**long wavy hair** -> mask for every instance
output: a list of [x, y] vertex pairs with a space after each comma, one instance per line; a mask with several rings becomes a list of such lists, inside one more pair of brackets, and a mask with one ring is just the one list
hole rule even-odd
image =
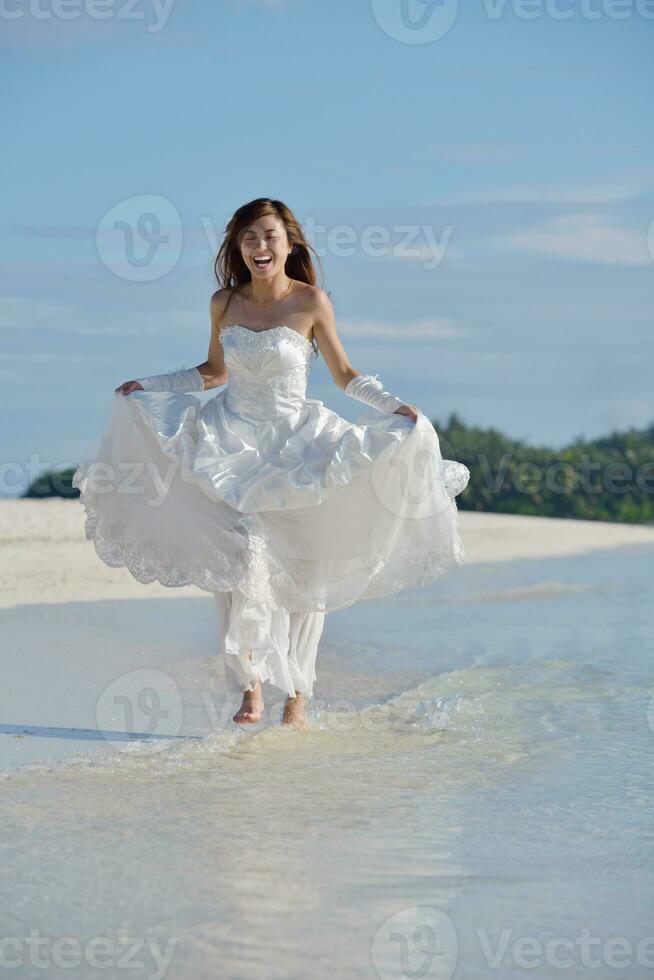
[[[322, 275], [323, 270], [320, 258], [315, 250], [306, 240], [303, 230], [291, 210], [282, 201], [265, 198], [257, 198], [243, 205], [236, 210], [226, 226], [224, 237], [214, 262], [214, 271], [219, 287], [234, 290], [240, 285], [251, 281], [252, 276], [243, 259], [240, 249], [240, 240], [242, 232], [255, 221], [267, 215], [272, 215], [281, 221], [285, 228], [289, 243], [292, 247], [285, 264], [285, 272], [291, 278], [312, 285], [316, 285], [316, 274], [310, 252], [315, 253]], [[315, 355], [320, 353], [314, 336], [312, 343]]]

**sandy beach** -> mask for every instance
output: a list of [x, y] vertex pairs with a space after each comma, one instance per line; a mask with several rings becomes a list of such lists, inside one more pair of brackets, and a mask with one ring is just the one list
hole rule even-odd
[[[0, 575], [0, 609], [31, 603], [53, 603], [159, 597], [178, 598], [202, 595], [195, 586], [172, 589], [155, 583], [144, 585], [138, 582], [123, 568], [112, 569], [102, 563], [84, 533], [84, 511], [78, 500], [51, 499], [41, 500], [0, 500], [0, 537], [3, 559]], [[635, 544], [654, 544], [654, 528], [614, 523], [478, 513], [459, 511], [460, 528], [466, 551], [466, 563], [505, 562], [519, 559], [561, 557]]]

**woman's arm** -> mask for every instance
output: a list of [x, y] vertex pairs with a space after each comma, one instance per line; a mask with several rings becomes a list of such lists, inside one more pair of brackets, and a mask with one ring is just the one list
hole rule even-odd
[[134, 380], [124, 383], [115, 389], [115, 393], [126, 395], [136, 390], [168, 390], [181, 392], [205, 390], [225, 384], [227, 380], [227, 371], [224, 361], [222, 345], [219, 340], [219, 324], [222, 311], [226, 301], [227, 290], [220, 290], [212, 296], [210, 305], [211, 333], [208, 355], [206, 361], [196, 367]]
[[226, 305], [229, 295], [229, 290], [223, 288], [212, 294], [210, 302], [210, 319], [211, 333], [207, 357], [205, 361], [198, 365], [196, 369], [202, 377], [204, 390], [225, 385], [228, 379], [228, 374], [224, 359], [223, 348], [219, 338], [222, 317], [222, 313]]
[[414, 422], [418, 419], [416, 406], [406, 404], [398, 397], [385, 390], [378, 376], [360, 373], [354, 369], [337, 333], [334, 313], [331, 301], [323, 289], [315, 288], [315, 298], [313, 332], [335, 383], [339, 387], [348, 395], [383, 411], [406, 415], [412, 418]]
[[223, 348], [219, 338], [222, 317], [222, 313], [227, 303], [229, 296], [229, 289], [220, 289], [211, 296], [210, 305], [211, 334], [207, 358], [198, 368], [205, 381], [205, 388], [219, 387], [227, 383], [228, 377], [228, 372], [225, 364]]
[[314, 287], [313, 294], [314, 298], [312, 311], [313, 319], [313, 333], [333, 379], [338, 387], [344, 390], [351, 379], [359, 374], [353, 367], [337, 333], [334, 313], [332, 304], [326, 292], [318, 287]]

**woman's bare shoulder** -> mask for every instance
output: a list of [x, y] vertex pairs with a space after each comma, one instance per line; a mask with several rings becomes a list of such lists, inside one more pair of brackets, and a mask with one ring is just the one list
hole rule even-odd
[[310, 284], [303, 284], [304, 290], [304, 295], [310, 312], [319, 315], [323, 313], [331, 308], [331, 301], [329, 295], [325, 290], [318, 286]]
[[223, 287], [214, 292], [211, 297], [210, 306], [212, 315], [216, 315], [220, 316], [224, 310], [230, 298], [235, 292], [233, 289], [227, 287]]
[[231, 299], [239, 294], [239, 286], [233, 288], [225, 287], [219, 289], [212, 294], [210, 304], [211, 322], [216, 329], [220, 329], [224, 316]]
[[328, 293], [320, 287], [316, 286], [310, 286], [310, 298], [311, 312], [317, 325], [327, 322], [333, 322], [335, 314], [332, 302]]

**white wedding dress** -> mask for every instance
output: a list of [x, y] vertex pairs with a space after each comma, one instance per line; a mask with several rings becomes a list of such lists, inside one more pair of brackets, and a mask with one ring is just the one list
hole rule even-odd
[[287, 325], [258, 330], [235, 323], [220, 330], [229, 383], [203, 404], [193, 393], [141, 390], [114, 397], [112, 415], [96, 458], [80, 465], [72, 478], [86, 512], [85, 533], [106, 565], [127, 568], [137, 581], [175, 587], [192, 584], [211, 593], [231, 593], [238, 613], [227, 629], [235, 664], [241, 668], [240, 689], [250, 676], [269, 680], [292, 693], [290, 670], [279, 640], [279, 623], [288, 627], [288, 614], [321, 616], [354, 603], [428, 585], [451, 566], [464, 561], [454, 498], [469, 484], [469, 469], [458, 462], [442, 459], [438, 435], [428, 418], [419, 410], [417, 422], [406, 416], [370, 409], [350, 422], [306, 394], [313, 348], [309, 340]]

